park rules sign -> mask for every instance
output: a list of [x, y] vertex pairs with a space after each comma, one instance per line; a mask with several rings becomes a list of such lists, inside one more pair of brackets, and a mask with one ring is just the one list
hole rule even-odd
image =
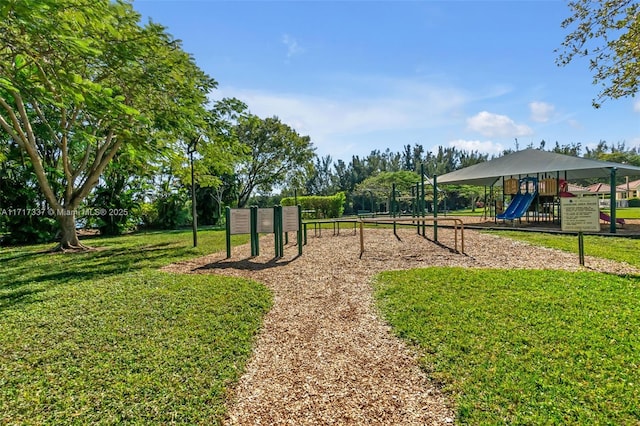
[[561, 227], [562, 231], [575, 232], [600, 232], [600, 225], [599, 202], [597, 197], [569, 197], [567, 198], [561, 198]]

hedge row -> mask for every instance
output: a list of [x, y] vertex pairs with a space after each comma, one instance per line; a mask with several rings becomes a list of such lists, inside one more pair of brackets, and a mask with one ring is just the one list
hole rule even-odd
[[[302, 210], [315, 211], [315, 218], [336, 218], [341, 217], [344, 211], [344, 205], [346, 200], [346, 196], [344, 192], [340, 192], [333, 196], [301, 196], [297, 197], [297, 203], [302, 206]], [[286, 206], [294, 206], [296, 201], [293, 197], [286, 197], [281, 200], [281, 205]]]

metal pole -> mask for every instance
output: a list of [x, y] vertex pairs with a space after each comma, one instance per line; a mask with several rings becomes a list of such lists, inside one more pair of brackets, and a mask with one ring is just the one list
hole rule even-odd
[[612, 166], [611, 170], [610, 187], [610, 233], [616, 233], [616, 172], [617, 168]]
[[297, 238], [298, 252], [298, 256], [301, 256], [303, 251], [302, 245], [302, 231], [303, 233], [302, 224], [302, 209], [301, 205], [297, 205], [298, 209], [298, 225]]
[[194, 168], [193, 155], [197, 148], [197, 143], [202, 139], [202, 135], [197, 136], [199, 137], [194, 137], [191, 141], [188, 146], [188, 153], [190, 157], [191, 175], [191, 185], [192, 207], [192, 214], [193, 244], [194, 247], [197, 247], [197, 208], [195, 190], [195, 181]]
[[363, 226], [363, 222], [364, 221], [360, 220], [359, 227], [360, 227], [359, 232], [360, 230], [360, 253], [359, 258], [363, 258], [362, 257], [364, 250], [364, 245]]
[[[433, 213], [433, 217], [437, 219], [438, 213], [438, 205], [437, 182], [437, 175], [434, 174], [433, 177], [434, 198]], [[434, 241], [438, 242], [438, 234], [437, 236], [438, 227], [437, 220], [434, 220], [433, 231], [434, 237]]]
[[390, 215], [391, 217], [395, 217], [396, 215], [396, 184], [394, 183], [392, 183], [392, 199], [391, 204]]
[[275, 257], [278, 258], [280, 253], [280, 241], [282, 237], [281, 231], [282, 223], [281, 212], [278, 206], [274, 206], [274, 237]]
[[584, 245], [583, 232], [578, 232], [579, 260], [579, 264], [583, 267], [585, 263], [584, 256]]
[[257, 206], [250, 206], [250, 217], [251, 249], [251, 256], [259, 256], [259, 237], [257, 231]]
[[193, 221], [192, 219], [193, 239], [193, 247], [197, 247], [197, 212], [196, 199], [195, 186], [193, 157], [193, 153], [195, 149], [195, 142], [193, 148], [189, 150], [191, 167], [191, 184], [192, 206], [192, 215]]
[[231, 231], [230, 227], [231, 215], [230, 211], [231, 213], [230, 207], [227, 206], [225, 210], [226, 234], [226, 243], [227, 255], [227, 259], [231, 257], [231, 237], [230, 233]]
[[[421, 163], [420, 169], [421, 171], [421, 175], [420, 204], [419, 202], [420, 208], [420, 215], [425, 218], [426, 213], [425, 190], [425, 185], [424, 181], [425, 176], [424, 171], [424, 163]], [[424, 237], [426, 234], [426, 224], [424, 220], [422, 222], [422, 236]]]

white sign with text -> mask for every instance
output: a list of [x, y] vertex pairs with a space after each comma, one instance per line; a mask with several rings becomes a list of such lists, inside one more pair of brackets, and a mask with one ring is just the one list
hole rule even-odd
[[283, 232], [299, 231], [300, 227], [298, 213], [298, 206], [286, 206], [282, 208], [282, 216]]
[[273, 208], [258, 208], [257, 211], [257, 233], [274, 233], [274, 212]]
[[561, 227], [562, 231], [577, 232], [587, 231], [588, 232], [600, 232], [600, 215], [598, 197], [568, 197], [566, 198], [561, 198]]
[[238, 234], [247, 234], [251, 233], [251, 220], [250, 209], [230, 209], [230, 224], [229, 229], [231, 235]]

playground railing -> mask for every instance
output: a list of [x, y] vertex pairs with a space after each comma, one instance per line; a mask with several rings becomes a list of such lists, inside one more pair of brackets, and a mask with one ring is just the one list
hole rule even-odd
[[[420, 217], [388, 218], [375, 218], [369, 219], [363, 218], [359, 219], [360, 227], [360, 258], [364, 252], [364, 224], [394, 224], [394, 235], [398, 236], [396, 232], [395, 224], [406, 224], [419, 226], [428, 223], [433, 223], [435, 227], [440, 222], [452, 222], [454, 230], [454, 251], [464, 254], [464, 224], [462, 220], [458, 218], [444, 217]], [[460, 251], [458, 251], [458, 229], [460, 232]]]

